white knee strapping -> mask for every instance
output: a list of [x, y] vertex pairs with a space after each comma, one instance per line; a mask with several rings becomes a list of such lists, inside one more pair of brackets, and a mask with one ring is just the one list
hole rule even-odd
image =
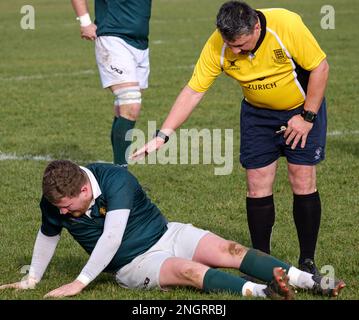
[[138, 86], [128, 86], [130, 87], [125, 87], [118, 89], [113, 92], [115, 96], [116, 97], [114, 102], [115, 106], [125, 105], [130, 104], [141, 104], [141, 94], [140, 87]]

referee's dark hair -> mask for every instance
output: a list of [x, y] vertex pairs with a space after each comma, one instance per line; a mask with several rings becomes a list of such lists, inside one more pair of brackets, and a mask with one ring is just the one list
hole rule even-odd
[[244, 2], [238, 1], [228, 1], [222, 5], [217, 15], [216, 25], [223, 38], [228, 41], [232, 42], [236, 40], [239, 36], [252, 34], [255, 26], [258, 21], [258, 17], [256, 11]]

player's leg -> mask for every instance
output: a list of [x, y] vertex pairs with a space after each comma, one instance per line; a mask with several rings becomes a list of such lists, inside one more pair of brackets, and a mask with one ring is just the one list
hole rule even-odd
[[232, 268], [239, 269], [240, 271], [257, 279], [267, 282], [271, 281], [273, 274], [273, 269], [276, 267], [280, 267], [285, 270], [289, 270], [290, 265], [279, 260], [265, 253], [258, 250], [246, 247], [234, 241], [224, 239], [221, 237], [212, 233], [208, 233], [200, 239], [193, 255], [192, 260], [215, 268]]
[[167, 235], [160, 241], [166, 244], [163, 250], [171, 252], [173, 256], [190, 260], [212, 267], [218, 268], [221, 267], [238, 269], [244, 273], [257, 279], [267, 282], [271, 281], [273, 274], [273, 268], [278, 267], [288, 270], [290, 266], [283, 262], [258, 250], [253, 249], [249, 249], [242, 245], [233, 241], [227, 240], [208, 231], [195, 227], [190, 224], [174, 223], [170, 223], [168, 228]]
[[343, 281], [317, 275], [302, 271], [291, 265], [265, 253], [254, 249], [249, 249], [233, 241], [226, 240], [210, 232], [200, 240], [195, 251], [192, 259], [197, 262], [213, 267], [237, 268], [242, 272], [256, 279], [269, 283], [273, 277], [273, 270], [279, 268], [287, 273], [289, 284], [298, 288], [310, 290], [317, 294], [332, 296], [336, 296], [345, 285]]
[[111, 90], [115, 96], [114, 111], [114, 118], [111, 131], [111, 140], [113, 151], [113, 155], [114, 163], [126, 166], [128, 157], [128, 149], [131, 144], [132, 140], [131, 130], [135, 127], [135, 123], [139, 116], [141, 108], [141, 91], [138, 82], [131, 82], [118, 85], [111, 86]]
[[[139, 50], [129, 45], [118, 37], [106, 36], [96, 38], [96, 58], [103, 87], [110, 88], [115, 97], [114, 102], [115, 116], [113, 122], [111, 133], [111, 140], [113, 149], [114, 163], [123, 165], [127, 165], [127, 159], [126, 152], [131, 143], [132, 138], [130, 130], [134, 128], [135, 124], [140, 112], [142, 99], [141, 98], [143, 89], [147, 88], [147, 84], [149, 71], [148, 54], [148, 50]], [[141, 68], [140, 73], [137, 69]]]
[[214, 292], [224, 292], [246, 296], [282, 299], [292, 299], [293, 293], [288, 285], [288, 278], [283, 269], [278, 268], [274, 268], [269, 285], [255, 283], [244, 279], [238, 276], [215, 269], [210, 268], [203, 264], [182, 258], [172, 257], [165, 260], [161, 266], [159, 283], [162, 288], [172, 286], [191, 286], [209, 293]]

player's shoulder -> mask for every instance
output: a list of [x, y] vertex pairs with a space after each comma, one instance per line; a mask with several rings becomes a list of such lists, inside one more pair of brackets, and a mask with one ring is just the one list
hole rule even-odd
[[138, 181], [135, 176], [131, 173], [130, 173], [126, 167], [120, 165], [109, 163], [93, 163], [86, 166], [86, 168], [90, 170], [93, 174], [98, 182], [100, 187], [106, 185], [110, 185], [114, 183], [119, 184], [126, 184], [130, 182], [134, 183]]
[[116, 164], [104, 162], [97, 162], [95, 163], [91, 163], [86, 165], [85, 167], [91, 171], [94, 174], [118, 173], [119, 174], [127, 172], [127, 168], [123, 166]]

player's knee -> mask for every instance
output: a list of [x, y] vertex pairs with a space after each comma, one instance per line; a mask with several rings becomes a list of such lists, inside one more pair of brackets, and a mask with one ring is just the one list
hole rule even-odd
[[141, 91], [139, 86], [129, 86], [127, 87], [123, 87], [116, 89], [113, 93], [115, 96], [115, 100], [114, 102], [115, 106], [131, 105], [135, 104], [140, 105], [142, 100], [142, 96]]
[[139, 104], [135, 104], [133, 105], [125, 105], [120, 107], [117, 114], [129, 120], [136, 121], [139, 116], [141, 107]]
[[247, 250], [247, 248], [237, 243], [232, 241], [228, 241], [225, 247], [225, 251], [228, 253], [232, 256], [237, 256], [242, 257], [246, 254]]
[[200, 268], [197, 268], [195, 263], [191, 262], [188, 263], [184, 263], [179, 267], [178, 272], [178, 276], [187, 282], [193, 283], [194, 284], [199, 282], [201, 278], [201, 273], [199, 269]]
[[117, 116], [120, 115], [125, 118], [134, 121], [138, 118], [140, 111], [142, 99], [141, 98], [141, 91], [139, 86], [130, 86], [126, 87], [122, 87], [117, 89], [113, 92], [115, 96], [115, 102], [114, 100], [115, 109], [120, 111], [115, 113]]

